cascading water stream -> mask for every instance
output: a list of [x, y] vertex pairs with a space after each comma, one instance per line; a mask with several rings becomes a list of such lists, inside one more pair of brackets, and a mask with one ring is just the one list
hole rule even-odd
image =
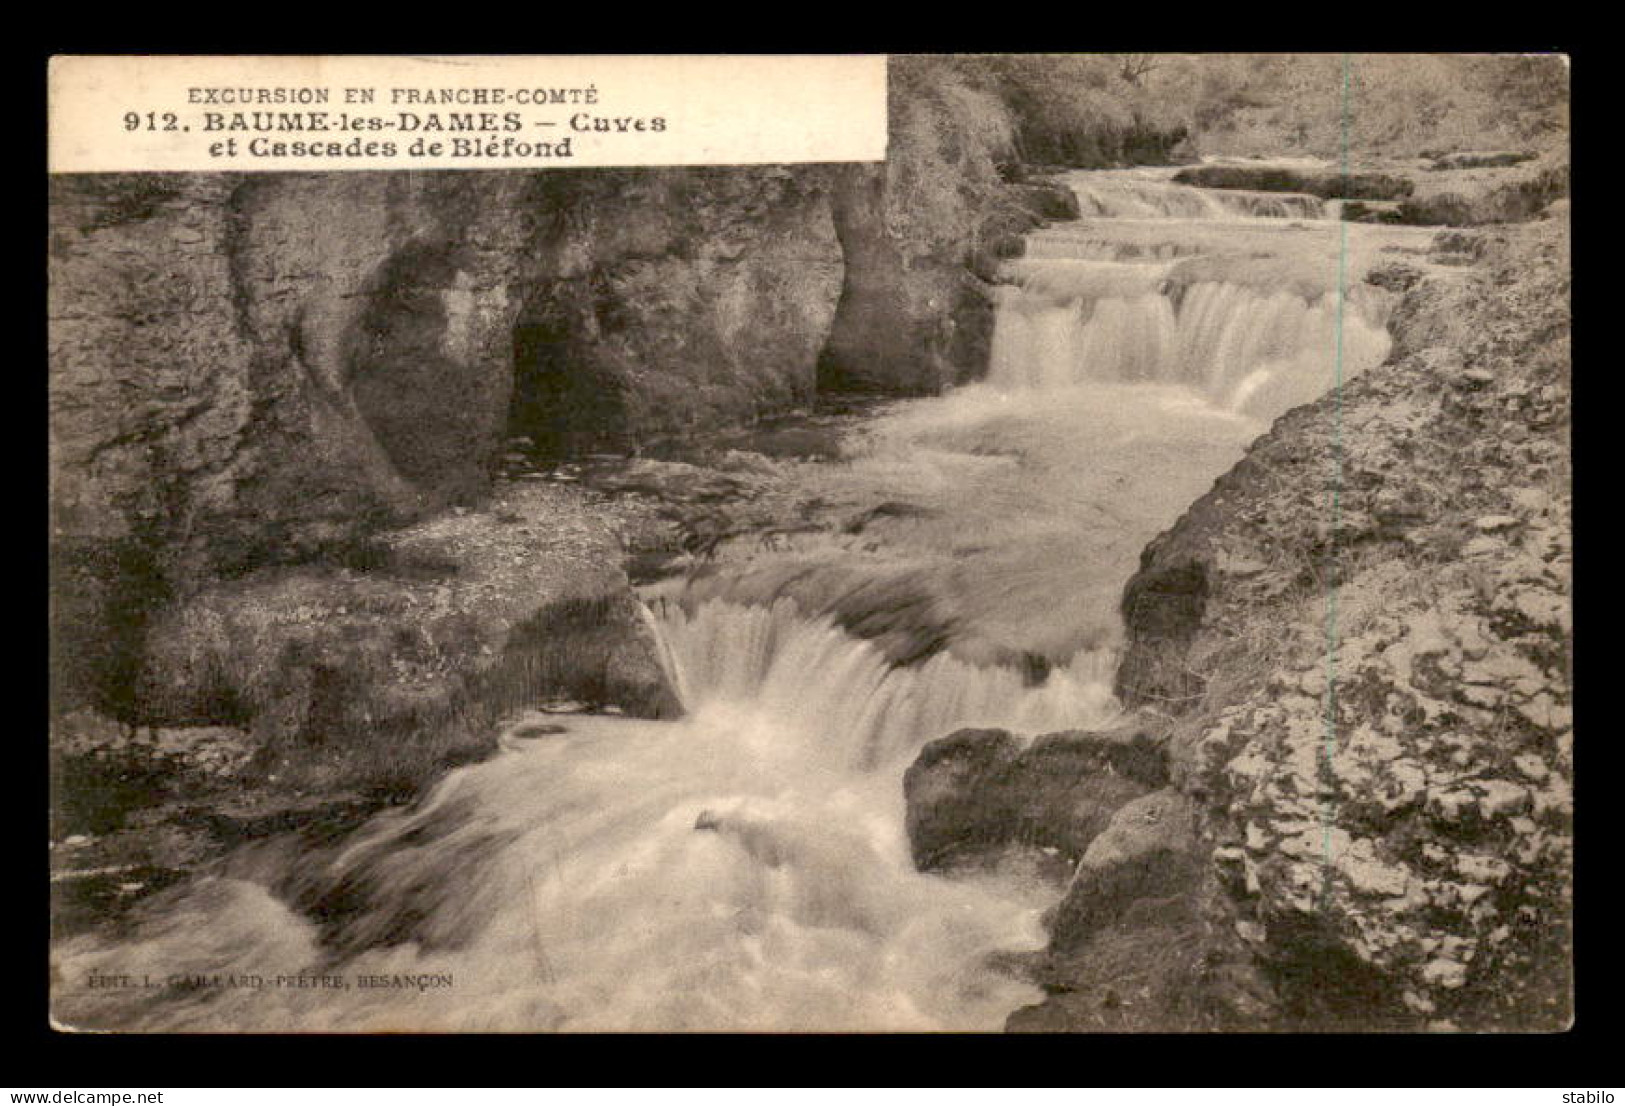
[[[854, 509], [887, 505], [853, 535], [838, 527], [683, 589], [648, 616], [688, 715], [675, 723], [539, 713], [512, 721], [493, 760], [454, 771], [415, 807], [378, 816], [338, 846], [310, 854], [285, 841], [239, 852], [214, 876], [153, 896], [124, 938], [78, 937], [57, 948], [55, 968], [64, 981], [106, 971], [155, 981], [140, 989], [59, 988], [54, 1013], [72, 1026], [157, 1030], [992, 1030], [1038, 991], [992, 965], [991, 953], [1042, 945], [1041, 914], [1059, 892], [1034, 874], [1009, 871], [939, 877], [915, 872], [904, 833], [902, 774], [924, 744], [964, 725], [999, 726], [1024, 735], [1111, 725], [1118, 596], [1144, 545], [1233, 462], [1270, 417], [1330, 386], [1340, 345], [1347, 375], [1386, 353], [1381, 293], [1349, 291], [1370, 254], [1355, 254], [1342, 290], [1336, 226], [1313, 198], [1206, 193], [1167, 182], [1166, 171], [1075, 175], [1084, 220], [1037, 232], [1001, 287], [989, 379], [946, 396], [898, 404], [851, 438], [842, 464], [801, 466], [802, 489]], [[870, 626], [871, 641], [841, 629], [904, 609], [912, 619]], [[888, 650], [922, 637], [933, 645], [902, 667]], [[1043, 677], [997, 661], [1038, 657]]]
[[1007, 264], [999, 302], [988, 381], [996, 388], [1054, 390], [1094, 381], [1164, 382], [1194, 388], [1218, 408], [1267, 418], [1330, 389], [1339, 367], [1346, 378], [1380, 362], [1387, 352], [1387, 293], [1359, 282], [1339, 288], [1333, 228], [1318, 197], [1199, 189], [1171, 183], [1151, 169], [1117, 173], [1078, 173], [1070, 179], [1087, 219], [1033, 235], [1025, 257]]
[[[155, 903], [137, 941], [114, 947], [84, 938], [63, 949], [59, 969], [71, 977], [110, 969], [165, 979], [276, 976], [345, 979], [349, 987], [301, 989], [215, 985], [82, 995], [62, 1013], [92, 1025], [113, 1017], [153, 1029], [459, 1030], [992, 1029], [1034, 990], [987, 965], [989, 953], [1042, 944], [1038, 915], [1054, 892], [1013, 875], [942, 879], [915, 873], [902, 834], [902, 773], [923, 741], [966, 724], [1003, 725], [1033, 733], [1110, 721], [1109, 655], [1086, 655], [1036, 688], [1008, 669], [981, 668], [941, 655], [916, 668], [894, 668], [872, 647], [782, 601], [767, 608], [708, 602], [691, 613], [673, 608], [662, 624], [691, 713], [680, 723], [549, 715], [517, 720], [511, 733], [544, 719], [565, 729], [534, 740], [511, 738], [497, 759], [453, 773], [412, 811], [380, 816], [303, 883], [305, 897], [360, 902], [323, 928], [293, 911], [258, 882], [251, 861]], [[413, 986], [357, 987], [359, 979], [419, 981]]]
[[1072, 186], [1084, 215], [1112, 218], [1164, 218], [1177, 216], [1220, 219], [1236, 216], [1321, 219], [1326, 213], [1324, 202], [1314, 195], [1236, 190], [1205, 190], [1172, 183], [1156, 171], [1134, 170], [1119, 173], [1075, 177]]

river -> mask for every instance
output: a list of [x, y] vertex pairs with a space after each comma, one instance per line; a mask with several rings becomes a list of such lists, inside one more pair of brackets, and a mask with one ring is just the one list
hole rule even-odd
[[[1430, 231], [1350, 225], [1315, 197], [1198, 190], [1169, 182], [1172, 169], [1071, 173], [1084, 218], [1035, 232], [1004, 272], [987, 378], [940, 397], [893, 403], [851, 425], [835, 459], [796, 462], [793, 479], [824, 501], [873, 508], [861, 533], [827, 530], [727, 550], [709, 571], [644, 591], [687, 716], [676, 722], [533, 713], [514, 719], [496, 758], [454, 771], [415, 807], [379, 815], [337, 848], [315, 857], [252, 849], [211, 876], [155, 897], [126, 938], [77, 937], [57, 951], [63, 979], [111, 971], [153, 986], [59, 990], [56, 1015], [72, 1023], [152, 1030], [994, 1030], [1039, 991], [1000, 965], [1045, 941], [1042, 916], [1063, 888], [1032, 863], [935, 876], [914, 871], [905, 835], [902, 774], [925, 743], [971, 723], [1028, 734], [1109, 726], [1119, 713], [1110, 685], [1122, 633], [1116, 604], [1143, 546], [1207, 488], [1278, 415], [1383, 359], [1390, 297], [1361, 278], [1385, 253], [1420, 252]], [[271, 892], [294, 880], [329, 907], [320, 924]]]

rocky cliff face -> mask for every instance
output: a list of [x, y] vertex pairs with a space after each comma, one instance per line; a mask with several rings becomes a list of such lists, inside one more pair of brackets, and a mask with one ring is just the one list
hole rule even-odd
[[55, 178], [52, 183], [51, 318], [54, 525], [61, 536], [117, 540], [142, 532], [194, 573], [322, 552], [370, 523], [476, 498], [488, 485], [490, 462], [508, 422], [519, 346], [522, 400], [536, 400], [554, 372], [571, 388], [609, 392], [623, 436], [743, 417], [810, 396], [813, 361], [833, 311], [840, 261], [819, 169], [569, 174], [449, 173]]
[[53, 178], [51, 268], [53, 527], [61, 540], [145, 538], [187, 575], [229, 570], [258, 558], [293, 559], [329, 548], [363, 525], [469, 496], [482, 488], [484, 463], [501, 433], [508, 397], [502, 372], [512, 289], [521, 269], [524, 179], [515, 175], [337, 174], [263, 177], [196, 176]]
[[1566, 227], [1552, 222], [1485, 235], [1478, 269], [1423, 280], [1401, 268], [1376, 276], [1410, 286], [1394, 323], [1392, 358], [1322, 401], [1289, 413], [1171, 529], [1149, 547], [1123, 602], [1130, 642], [1117, 685], [1125, 702], [1155, 716], [1173, 781], [1153, 819], [1130, 803], [1091, 846], [1056, 917], [1048, 973], [1059, 997], [1012, 1020], [1015, 1028], [1242, 1026], [1555, 1030], [1565, 1026], [1572, 1010], [1568, 969], [1571, 889], [1573, 745], [1570, 676], [1569, 266]]
[[1003, 178], [1022, 176], [1006, 164], [1014, 156], [1008, 109], [989, 95], [961, 85], [927, 59], [894, 59], [889, 104], [889, 143], [886, 163], [843, 168], [836, 173], [832, 215], [845, 261], [839, 303], [817, 367], [820, 390], [928, 395], [986, 372], [993, 320], [993, 276], [1000, 257], [1020, 254], [1019, 235], [1049, 219], [1076, 218], [1076, 201], [1068, 189], [1037, 184], [1023, 185]]
[[814, 363], [830, 328], [844, 264], [830, 213], [831, 169], [815, 166], [720, 169], [623, 170], [550, 175], [535, 249], [536, 275], [525, 285], [515, 324], [515, 432], [531, 437], [545, 453], [598, 448], [626, 449], [657, 437], [739, 422], [808, 402], [814, 395]]
[[479, 494], [507, 415], [506, 347], [512, 288], [521, 271], [524, 179], [515, 175], [336, 175], [239, 178], [215, 175], [53, 178], [50, 283], [52, 511], [58, 658], [59, 688], [117, 713], [135, 709], [129, 694], [141, 629], [152, 609], [208, 581], [257, 566], [341, 556], [371, 531]]
[[135, 691], [147, 629], [161, 611], [222, 580], [280, 565], [365, 563], [373, 534], [484, 496], [504, 436], [517, 429], [580, 447], [582, 425], [618, 441], [744, 418], [810, 397], [815, 359], [833, 312], [840, 264], [821, 170], [647, 171], [600, 174], [436, 173], [67, 177], [52, 180], [51, 295], [52, 530], [59, 704], [87, 702], [134, 722], [170, 720]]

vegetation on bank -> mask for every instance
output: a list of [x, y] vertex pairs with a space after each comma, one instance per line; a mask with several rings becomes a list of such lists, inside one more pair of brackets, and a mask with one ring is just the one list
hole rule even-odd
[[925, 92], [958, 100], [951, 120], [972, 145], [994, 147], [1023, 162], [1089, 168], [1186, 160], [1201, 155], [1426, 158], [1439, 159], [1441, 168], [1473, 167], [1473, 151], [1520, 151], [1513, 158], [1559, 149], [1567, 143], [1569, 76], [1566, 60], [1556, 55], [1326, 54], [1203, 54], [973, 55], [898, 57], [892, 61], [893, 97], [906, 100]]
[[1231, 54], [1163, 56], [1141, 80], [1148, 91], [1166, 99], [1175, 111], [1186, 112], [1199, 153], [1242, 156], [1296, 154], [1326, 158], [1435, 157], [1452, 152], [1514, 149], [1543, 151], [1566, 145], [1569, 77], [1566, 60], [1555, 55], [1327, 54]]

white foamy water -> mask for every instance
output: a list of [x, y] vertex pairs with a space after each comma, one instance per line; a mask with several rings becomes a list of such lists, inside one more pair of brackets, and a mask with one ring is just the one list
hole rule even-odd
[[1161, 218], [1178, 216], [1217, 219], [1236, 217], [1321, 219], [1326, 213], [1324, 202], [1314, 195], [1240, 190], [1201, 189], [1172, 183], [1164, 178], [1170, 174], [1157, 170], [1130, 170], [1108, 173], [1099, 172], [1074, 174], [1073, 185], [1083, 215], [1113, 218]]
[[1026, 256], [1007, 264], [995, 329], [988, 382], [996, 388], [1052, 390], [1093, 381], [1145, 381], [1187, 386], [1221, 409], [1267, 418], [1323, 394], [1335, 384], [1381, 362], [1391, 345], [1385, 327], [1390, 296], [1362, 282], [1380, 247], [1369, 227], [1350, 228], [1326, 218], [1316, 197], [1195, 188], [1170, 182], [1168, 169], [1072, 174], [1069, 179], [1087, 218], [1033, 235]]
[[[67, 980], [111, 971], [149, 977], [338, 977], [345, 988], [224, 986], [59, 992], [57, 1015], [70, 1023], [180, 1030], [879, 1030], [998, 1029], [1007, 1013], [1037, 992], [987, 964], [989, 953], [1042, 945], [1038, 916], [1055, 891], [1021, 876], [942, 879], [914, 872], [902, 831], [902, 774], [923, 741], [967, 724], [1003, 725], [1038, 732], [1110, 721], [1109, 657], [1087, 656], [1034, 689], [1009, 670], [976, 668], [942, 655], [914, 669], [893, 669], [873, 648], [780, 602], [768, 609], [709, 602], [690, 615], [674, 610], [665, 627], [691, 715], [680, 723], [537, 715], [567, 732], [508, 740], [497, 759], [453, 773], [415, 810], [379, 817], [338, 854], [322, 858], [316, 887], [357, 891], [361, 906], [324, 930], [290, 910], [251, 878], [216, 878], [154, 901], [146, 926], [121, 946], [83, 938], [61, 948], [57, 967]], [[357, 987], [366, 978], [417, 981], [413, 987]]]

